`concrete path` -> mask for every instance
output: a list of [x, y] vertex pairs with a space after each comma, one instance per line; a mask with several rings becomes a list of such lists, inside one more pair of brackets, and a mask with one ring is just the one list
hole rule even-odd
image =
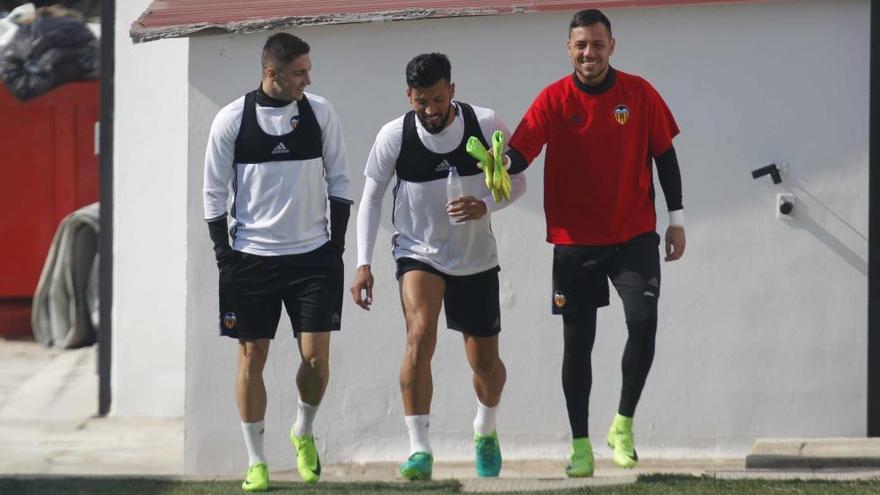
[[181, 418], [164, 419], [97, 417], [96, 347], [62, 351], [46, 349], [36, 343], [0, 340], [0, 433], [4, 446], [0, 450], [0, 474], [79, 475], [180, 475], [183, 464], [183, 422]]
[[[156, 419], [146, 418], [97, 417], [96, 348], [61, 351], [47, 349], [33, 342], [0, 340], [0, 437], [5, 440], [0, 452], [0, 476], [119, 476], [191, 478], [183, 474], [183, 418]], [[564, 462], [544, 460], [506, 460], [500, 479], [476, 479], [471, 462], [434, 464], [434, 479], [458, 479], [466, 492], [534, 491], [633, 483], [642, 474], [681, 474], [729, 479], [818, 479], [833, 480], [880, 479], [880, 464], [860, 469], [813, 465], [789, 465], [792, 469], [746, 469], [744, 459], [642, 459], [637, 469], [620, 470], [607, 459], [598, 459], [595, 477], [588, 479], [567, 479], [563, 477]], [[836, 457], [837, 461], [851, 457], [880, 459], [880, 444], [862, 439], [812, 439], [805, 440], [767, 440], [757, 444], [751, 455], [802, 457], [811, 460]], [[370, 463], [325, 466], [322, 478], [327, 481], [399, 481], [396, 463]], [[297, 481], [300, 477], [293, 471], [273, 472], [273, 479]]]

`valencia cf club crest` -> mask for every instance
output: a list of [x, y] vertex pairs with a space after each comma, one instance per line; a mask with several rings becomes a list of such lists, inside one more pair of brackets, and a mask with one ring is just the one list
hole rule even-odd
[[297, 128], [299, 124], [300, 117], [299, 115], [295, 115], [290, 118], [290, 126], [292, 131], [297, 129]]
[[230, 330], [236, 327], [237, 323], [237, 318], [235, 312], [228, 312], [223, 315], [222, 320], [224, 327]]
[[560, 291], [555, 291], [553, 295], [553, 301], [555, 306], [560, 309], [565, 306], [567, 301], [565, 295]]
[[617, 122], [621, 125], [625, 125], [630, 117], [630, 111], [626, 105], [621, 104], [614, 108], [614, 117]]

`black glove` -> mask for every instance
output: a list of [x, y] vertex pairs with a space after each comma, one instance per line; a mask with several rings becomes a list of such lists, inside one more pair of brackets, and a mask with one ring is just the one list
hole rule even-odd
[[218, 268], [222, 269], [227, 266], [237, 258], [239, 253], [232, 248], [229, 243], [228, 230], [228, 223], [225, 215], [222, 217], [208, 222], [210, 237], [214, 244], [215, 257]]
[[345, 239], [352, 201], [342, 198], [332, 196], [329, 197], [330, 205], [330, 238], [329, 242], [332, 247], [337, 250], [340, 255], [344, 252], [345, 244]]

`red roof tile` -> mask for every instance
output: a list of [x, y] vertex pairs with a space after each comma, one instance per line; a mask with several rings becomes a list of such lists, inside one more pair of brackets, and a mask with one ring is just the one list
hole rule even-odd
[[135, 43], [173, 37], [183, 37], [200, 32], [225, 32], [246, 33], [286, 27], [421, 19], [430, 18], [476, 16], [566, 10], [574, 11], [586, 8], [629, 7], [686, 4], [732, 3], [762, 0], [600, 0], [596, 1], [572, 0], [535, 0], [518, 3], [503, 2], [496, 0], [435, 0], [431, 1], [393, 0], [372, 1], [335, 0], [154, 0], [143, 14], [132, 25], [130, 34]]

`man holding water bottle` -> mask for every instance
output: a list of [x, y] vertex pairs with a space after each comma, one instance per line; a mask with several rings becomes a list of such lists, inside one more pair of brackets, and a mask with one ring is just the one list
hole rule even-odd
[[397, 175], [392, 218], [394, 223], [393, 250], [407, 330], [407, 345], [400, 371], [400, 386], [410, 440], [410, 458], [399, 467], [402, 476], [413, 481], [431, 478], [433, 457], [429, 439], [429, 417], [433, 389], [431, 362], [436, 343], [439, 312], [444, 307], [448, 328], [462, 332], [465, 351], [473, 373], [473, 385], [478, 399], [474, 430], [477, 474], [482, 477], [498, 476], [501, 466], [501, 455], [495, 427], [497, 410], [507, 373], [498, 351], [500, 315], [497, 248], [489, 220], [490, 214], [506, 206], [526, 192], [525, 175], [511, 169], [510, 200], [496, 201], [488, 188], [478, 161], [467, 153], [466, 142], [474, 136], [487, 148], [493, 133], [500, 130], [506, 138], [508, 131], [492, 110], [453, 101], [455, 86], [451, 81], [450, 61], [441, 53], [416, 55], [406, 66], [407, 96], [413, 110], [381, 127], [366, 163], [365, 185], [358, 215], [358, 269], [351, 290], [355, 303], [366, 310], [370, 310], [374, 280], [371, 271], [372, 255], [381, 215], [382, 199], [390, 181]]

